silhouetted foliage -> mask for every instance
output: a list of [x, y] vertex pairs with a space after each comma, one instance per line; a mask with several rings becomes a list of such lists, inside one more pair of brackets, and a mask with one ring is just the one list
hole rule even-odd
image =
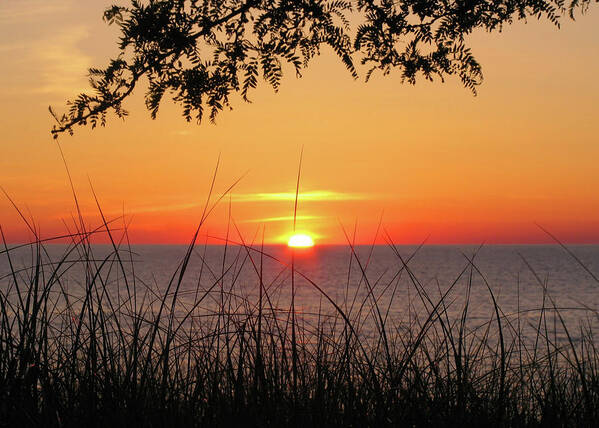
[[474, 92], [483, 79], [481, 68], [466, 44], [465, 36], [479, 28], [489, 31], [501, 30], [503, 25], [528, 18], [547, 19], [558, 26], [561, 15], [567, 14], [573, 19], [576, 11], [584, 12], [593, 0], [455, 0], [154, 0], [147, 1], [132, 0], [130, 6], [110, 6], [104, 13], [105, 21], [120, 27], [119, 54], [105, 69], [89, 69], [91, 94], [82, 93], [68, 103], [68, 112], [60, 117], [50, 109], [58, 124], [51, 130], [54, 137], [65, 131], [72, 134], [74, 125], [105, 125], [107, 112], [111, 110], [122, 119], [128, 114], [122, 105], [144, 76], [148, 82], [145, 104], [155, 119], [164, 94], [170, 94], [175, 102], [181, 104], [185, 119], [201, 121], [206, 113], [212, 122], [220, 110], [230, 106], [230, 95], [236, 91], [248, 102], [251, 90], [257, 87], [260, 76], [277, 91], [281, 82], [284, 64], [289, 64], [298, 76], [324, 45], [331, 48], [353, 76], [357, 77], [355, 60], [366, 66], [366, 80], [377, 70], [385, 74], [396, 68], [404, 80], [414, 84], [418, 75], [430, 80], [456, 74], [465, 87]]

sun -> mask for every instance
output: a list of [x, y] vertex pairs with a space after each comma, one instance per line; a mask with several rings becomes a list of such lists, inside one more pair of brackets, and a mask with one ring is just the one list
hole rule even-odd
[[305, 234], [295, 234], [290, 237], [288, 241], [288, 245], [289, 247], [298, 248], [306, 248], [314, 246], [314, 242], [312, 238], [309, 236]]

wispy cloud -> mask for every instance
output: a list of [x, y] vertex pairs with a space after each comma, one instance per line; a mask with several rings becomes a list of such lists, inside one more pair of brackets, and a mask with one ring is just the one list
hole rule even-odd
[[64, 30], [43, 41], [39, 41], [31, 51], [32, 61], [39, 62], [40, 66], [40, 85], [33, 90], [43, 93], [69, 94], [87, 89], [86, 78], [87, 69], [91, 66], [91, 57], [85, 54], [80, 50], [79, 45], [82, 41], [89, 37], [89, 30], [84, 26], [76, 26]]
[[174, 130], [176, 131], [171, 131], [171, 135], [184, 136], [188, 136], [192, 135], [192, 132], [189, 130]]
[[[302, 192], [299, 193], [298, 200], [303, 201], [338, 201], [361, 200], [373, 199], [373, 195], [367, 195], [355, 193], [347, 193], [324, 190], [314, 190], [316, 191]], [[295, 192], [282, 192], [278, 193], [260, 193], [232, 194], [232, 202], [256, 202], [279, 201], [291, 201], [295, 200], [296, 196]]]
[[[294, 217], [292, 216], [281, 216], [279, 217], [270, 217], [266, 218], [252, 219], [241, 221], [241, 223], [261, 223], [276, 222], [293, 221]], [[326, 218], [322, 216], [301, 215], [296, 216], [296, 220], [305, 221], [321, 219]]]
[[13, 22], [18, 19], [21, 22], [30, 22], [44, 19], [48, 16], [66, 12], [72, 6], [73, 0], [54, 0], [50, 2], [46, 0], [3, 0], [0, 6], [0, 24]]
[[[380, 195], [369, 195], [354, 193], [347, 193], [322, 190], [300, 192], [298, 197], [300, 201], [321, 201], [325, 202], [346, 201], [371, 200], [380, 198]], [[164, 212], [183, 211], [198, 208], [203, 208], [207, 202], [201, 201], [199, 202], [185, 202], [168, 204], [126, 207], [124, 212], [128, 214], [155, 213]], [[282, 192], [278, 193], [259, 193], [231, 194], [231, 202], [238, 203], [252, 202], [256, 203], [265, 202], [294, 201], [296, 196], [294, 192]], [[274, 222], [293, 221], [293, 216], [275, 216], [271, 217], [243, 220], [240, 223], [265, 223]], [[306, 221], [322, 219], [326, 217], [309, 215], [298, 215], [297, 220]], [[121, 211], [110, 212], [113, 214], [120, 215]], [[215, 197], [212, 197], [211, 204], [215, 201]]]
[[200, 206], [204, 206], [204, 203], [182, 203], [180, 204], [165, 205], [155, 206], [139, 207], [135, 207], [131, 209], [126, 209], [126, 212], [131, 214], [142, 213], [164, 212], [171, 211], [182, 211], [199, 207]]
[[[2, 93], [14, 96], [33, 95], [40, 99], [39, 95], [44, 93], [43, 103], [62, 101], [76, 93], [87, 89], [87, 70], [92, 64], [92, 57], [85, 52], [85, 44], [91, 36], [89, 27], [75, 20], [70, 21], [66, 18], [74, 14], [74, 0], [57, 0], [53, 1], [31, 0], [0, 0], [0, 54], [11, 66], [2, 77]], [[48, 26], [47, 22], [64, 22], [64, 25]]]

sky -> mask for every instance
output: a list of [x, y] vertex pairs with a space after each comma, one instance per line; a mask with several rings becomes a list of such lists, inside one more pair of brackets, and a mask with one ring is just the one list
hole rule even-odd
[[[329, 50], [323, 50], [299, 80], [290, 72], [277, 93], [264, 83], [253, 95], [251, 104], [237, 101], [217, 118], [217, 124], [185, 122], [179, 106], [164, 102], [156, 120], [151, 120], [139, 89], [125, 104], [131, 115], [126, 121], [111, 117], [105, 129], [78, 128], [73, 138], [65, 134], [59, 140], [83, 215], [91, 228], [100, 225], [92, 188], [105, 215], [119, 231], [126, 227], [133, 243], [188, 243], [192, 237], [204, 210], [217, 162], [218, 166], [212, 202], [236, 182], [202, 225], [200, 236], [218, 244], [228, 234], [235, 241], [285, 242], [293, 230], [294, 201], [300, 154], [303, 150], [296, 230], [310, 234], [318, 245], [379, 242], [449, 244], [509, 244], [544, 243], [553, 241], [539, 225], [566, 243], [599, 243], [599, 26], [599, 9], [595, 7], [575, 22], [564, 20], [559, 30], [545, 21], [518, 22], [499, 33], [476, 32], [468, 40], [475, 56], [482, 65], [485, 79], [476, 98], [453, 77], [444, 83], [419, 80], [416, 85], [402, 84], [399, 74], [376, 75], [368, 82], [354, 80]], [[86, 68], [103, 65], [116, 54], [117, 28], [107, 26], [100, 17], [111, 1], [37, 0], [3, 0], [0, 4], [0, 142], [0, 185], [10, 199], [0, 192], [0, 225], [8, 242], [26, 242], [32, 237], [10, 200], [34, 223], [44, 238], [71, 232], [76, 209], [60, 149], [49, 133], [53, 123], [47, 106], [62, 111], [66, 100], [87, 88]]]

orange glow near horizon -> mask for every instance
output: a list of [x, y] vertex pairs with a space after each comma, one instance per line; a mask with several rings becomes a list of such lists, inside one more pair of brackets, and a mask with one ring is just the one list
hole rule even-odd
[[[166, 98], [155, 121], [145, 108], [143, 84], [123, 106], [131, 113], [125, 122], [109, 115], [106, 128], [76, 128], [74, 137], [62, 136], [59, 141], [67, 162], [82, 215], [91, 230], [102, 225], [89, 181], [113, 230], [126, 230], [131, 243], [188, 244], [203, 216], [232, 184], [243, 177], [216, 205], [202, 225], [197, 243], [247, 242], [285, 245], [292, 229], [299, 153], [304, 146], [297, 216], [298, 226], [317, 240], [317, 245], [373, 243], [417, 244], [426, 239], [430, 244], [549, 243], [553, 240], [534, 224], [540, 224], [565, 243], [599, 243], [599, 120], [599, 56], [589, 54], [599, 47], [599, 6], [572, 22], [564, 18], [561, 30], [546, 22], [518, 23], [504, 28], [502, 33], [475, 32], [467, 40], [486, 78], [476, 98], [453, 77], [442, 83], [419, 79], [416, 85], [402, 84], [400, 72], [373, 76], [368, 83], [353, 79], [332, 52], [323, 49], [299, 80], [287, 72], [278, 93], [260, 84], [249, 104], [232, 97], [233, 110], [217, 116], [217, 125], [188, 123], [181, 117], [181, 108]], [[113, 0], [89, 2], [58, 0], [52, 2], [7, 0], [0, 2], [0, 51], [7, 66], [0, 71], [0, 127], [1, 133], [0, 186], [14, 201], [27, 221], [46, 238], [78, 230], [78, 215], [59, 149], [49, 133], [53, 123], [48, 104], [61, 114], [67, 101], [87, 88], [87, 68], [107, 66], [119, 34], [101, 20], [102, 12]], [[31, 240], [28, 227], [0, 189], [0, 226], [10, 244]], [[216, 163], [221, 158], [211, 198], [207, 204]], [[100, 232], [94, 239], [104, 243], [108, 238]]]

